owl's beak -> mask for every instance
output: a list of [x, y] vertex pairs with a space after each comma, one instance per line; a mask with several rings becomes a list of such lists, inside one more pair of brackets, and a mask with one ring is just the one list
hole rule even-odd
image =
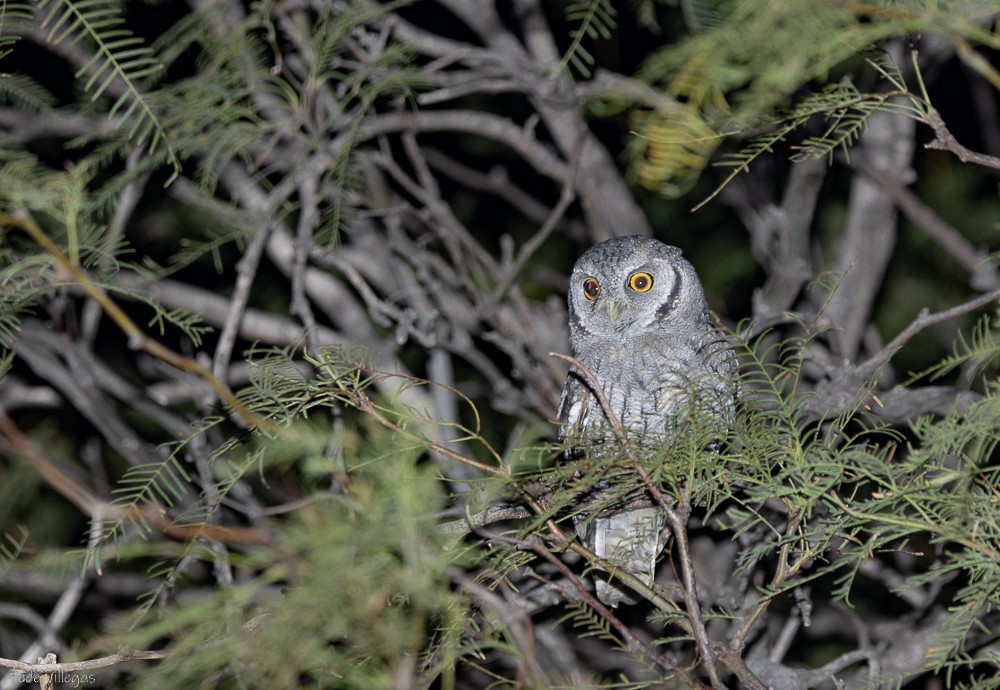
[[607, 312], [612, 325], [616, 325], [618, 320], [626, 309], [626, 305], [617, 302], [613, 300], [609, 300], [607, 303]]

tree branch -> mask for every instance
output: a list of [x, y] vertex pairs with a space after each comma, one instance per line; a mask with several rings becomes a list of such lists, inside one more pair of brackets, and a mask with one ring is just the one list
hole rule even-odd
[[933, 108], [929, 108], [927, 113], [926, 122], [934, 131], [935, 139], [925, 145], [925, 148], [951, 152], [963, 162], [969, 162], [993, 169], [1000, 170], [1000, 157], [975, 152], [970, 150], [961, 144], [957, 140], [947, 127], [937, 110]]

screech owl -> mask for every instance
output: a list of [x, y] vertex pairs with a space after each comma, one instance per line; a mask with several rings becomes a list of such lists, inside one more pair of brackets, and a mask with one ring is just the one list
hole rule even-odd
[[[703, 287], [692, 265], [682, 257], [680, 249], [646, 237], [626, 236], [600, 242], [582, 255], [573, 268], [568, 294], [570, 341], [574, 357], [592, 372], [634, 448], [643, 448], [669, 437], [679, 418], [690, 414], [695, 407], [708, 418], [727, 426], [734, 409], [736, 361], [710, 319]], [[649, 503], [588, 519], [575, 517], [576, 529], [592, 551], [652, 583], [656, 559], [663, 547], [665, 517], [660, 508]], [[567, 446], [567, 458], [573, 453], [600, 453], [600, 443], [613, 441], [614, 431], [587, 377], [573, 368], [566, 379], [559, 408], [560, 437]], [[612, 607], [636, 600], [600, 574], [596, 579], [598, 598]]]

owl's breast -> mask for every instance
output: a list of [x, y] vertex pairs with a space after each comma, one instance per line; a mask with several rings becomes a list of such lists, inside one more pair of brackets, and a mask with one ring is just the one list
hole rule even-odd
[[[647, 344], [638, 343], [633, 347], [618, 343], [613, 347], [606, 347], [580, 360], [593, 372], [610, 407], [626, 431], [639, 435], [663, 435], [666, 420], [670, 415], [676, 397], [677, 379], [669, 365], [674, 361]], [[569, 422], [578, 424], [583, 428], [606, 428], [610, 426], [599, 400], [587, 387], [581, 387], [580, 395], [569, 410]]]
[[[700, 338], [656, 334], [627, 341], [611, 339], [588, 343], [576, 356], [594, 375], [612, 410], [626, 431], [636, 436], [661, 437], [669, 434], [677, 418], [690, 416], [695, 407], [723, 420], [731, 414], [733, 403], [732, 377], [716, 361], [720, 348], [707, 346], [711, 341]], [[580, 430], [606, 428], [610, 426], [599, 399], [581, 379], [581, 385], [574, 388], [574, 394], [563, 399], [561, 420]]]

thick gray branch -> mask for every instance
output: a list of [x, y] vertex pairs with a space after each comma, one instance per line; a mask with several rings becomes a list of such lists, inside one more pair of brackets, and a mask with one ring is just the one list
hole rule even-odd
[[[859, 351], [870, 317], [875, 298], [883, 282], [887, 265], [895, 247], [897, 214], [895, 202], [889, 193], [868, 177], [856, 176], [852, 181], [847, 220], [831, 264], [832, 270], [841, 277], [825, 314], [838, 330], [835, 353], [847, 359], [853, 359]], [[915, 121], [884, 111], [876, 111], [870, 118], [859, 151], [852, 154], [863, 158], [866, 163], [900, 184], [908, 184], [913, 174], [910, 167], [914, 146]], [[902, 64], [899, 44], [889, 51], [895, 55], [897, 64]]]

